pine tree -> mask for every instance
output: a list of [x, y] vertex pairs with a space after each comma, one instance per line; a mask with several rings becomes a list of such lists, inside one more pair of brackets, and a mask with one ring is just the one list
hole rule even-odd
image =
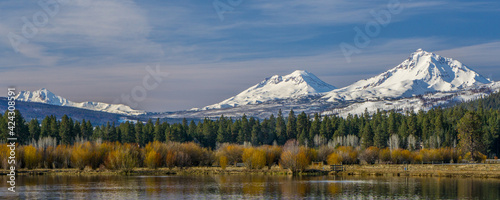
[[154, 123], [153, 125], [152, 119], [149, 119], [146, 124], [143, 128], [144, 140], [144, 144], [146, 144], [154, 140]]
[[59, 130], [59, 122], [55, 116], [51, 116], [50, 119], [50, 136], [54, 138], [57, 138], [60, 142], [61, 138]]
[[135, 131], [135, 127], [132, 126], [134, 125], [129, 122], [130, 121], [126, 121], [126, 122], [119, 125], [121, 136], [121, 142], [124, 143], [132, 143], [136, 141]]
[[265, 125], [265, 132], [262, 134], [265, 134], [264, 138], [266, 138], [264, 142], [264, 144], [272, 145], [275, 141], [277, 141], [276, 129], [276, 125], [277, 121], [273, 114], [272, 113], [268, 121], [267, 125]]
[[83, 136], [86, 138], [90, 138], [92, 136], [94, 128], [91, 122], [90, 121], [90, 120], [86, 122], [86, 128], [87, 132], [86, 135]]
[[333, 138], [331, 139], [343, 136], [345, 136], [347, 132], [346, 124], [345, 120], [341, 120], [337, 130], [336, 129], [333, 135]]
[[304, 144], [309, 143], [308, 136], [309, 136], [308, 131], [309, 133], [308, 124], [308, 119], [306, 114], [304, 113], [306, 112], [302, 112], [302, 113], [298, 115], [297, 120], [297, 126], [298, 140], [300, 144]]
[[[397, 113], [394, 112], [394, 110], [392, 110], [389, 112], [388, 123], [388, 134], [391, 135], [398, 134], [398, 124], [397, 117]], [[404, 136], [399, 135], [402, 137]]]
[[115, 122], [111, 122], [113, 123], [108, 128], [108, 141], [113, 142], [120, 141], [120, 138], [119, 133], [116, 129], [116, 127]]
[[101, 128], [103, 127], [99, 126], [96, 126], [93, 132], [91, 137], [90, 138], [95, 141], [96, 140], [100, 139], [98, 138], [102, 139], [102, 133]]
[[22, 115], [19, 110], [15, 110], [16, 116], [15, 120], [16, 126], [15, 130], [17, 134], [18, 140], [20, 144], [27, 144], [30, 142], [29, 135], [29, 129], [27, 123]]
[[203, 146], [208, 147], [214, 148], [215, 146], [216, 135], [217, 135], [215, 127], [212, 123], [214, 122], [207, 118], [205, 118], [203, 122], [203, 132], [202, 130], [203, 139], [201, 142]]
[[72, 135], [79, 136], [77, 137], [82, 137], [81, 131], [81, 127], [80, 122], [76, 121], [74, 121], [73, 131]]
[[5, 115], [2, 116], [0, 113], [0, 138], [1, 138], [0, 140], [4, 140], [9, 137], [9, 133], [7, 119], [5, 116], [6, 116], [8, 112], [6, 110]]
[[324, 116], [322, 122], [321, 121], [321, 126], [319, 132], [320, 132], [320, 136], [326, 139], [327, 139], [331, 138], [330, 131], [330, 118], [328, 116]]
[[[309, 133], [309, 140], [312, 141], [313, 141], [314, 137], [317, 136], [319, 137], [320, 133], [321, 123], [321, 118], [317, 112], [316, 114], [315, 112], [313, 121], [311, 123]], [[312, 143], [310, 143], [311, 145], [312, 147]]]
[[144, 124], [142, 122], [138, 121], [137, 122], [135, 126], [135, 142], [139, 144], [141, 147], [145, 145], [144, 140], [144, 135], [143, 130]]
[[363, 148], [367, 148], [374, 145], [373, 141], [374, 135], [372, 128], [372, 127], [368, 121], [364, 126], [364, 127], [361, 134], [362, 136], [362, 138]]
[[50, 122], [51, 122], [49, 116], [46, 116], [42, 121], [40, 136], [41, 138], [50, 136], [51, 131], [50, 128], [51, 127]]
[[261, 130], [260, 130], [261, 128], [259, 124], [260, 123], [255, 123], [252, 128], [251, 134], [251, 138], [250, 143], [251, 141], [252, 145], [257, 146], [262, 144], [259, 139], [259, 137], [258, 137]]
[[29, 128], [29, 134], [30, 132], [29, 138], [30, 140], [33, 139], [36, 141], [39, 139], [40, 133], [41, 131], [39, 123], [37, 119], [35, 118], [30, 121], [28, 126]]
[[[163, 142], [165, 141], [165, 135], [162, 133], [164, 133], [163, 126], [164, 125], [160, 124], [160, 121], [158, 117], [156, 121], [155, 120], [154, 131], [154, 141], [158, 141]], [[194, 123], [193, 120], [192, 123]]]
[[189, 141], [191, 140], [188, 134], [188, 123], [186, 118], [183, 118], [182, 123], [180, 135], [181, 135], [180, 141], [184, 142]]
[[229, 136], [228, 138], [229, 133], [227, 132], [226, 121], [225, 117], [222, 114], [221, 116], [218, 120], [218, 122], [219, 126], [218, 126], [216, 142], [221, 143], [229, 142], [228, 141]]
[[105, 126], [104, 124], [101, 128], [101, 132], [102, 131], [100, 135], [102, 140], [109, 141], [110, 141], [110, 129], [111, 125], [110, 122], [107, 122]]
[[497, 147], [495, 151], [496, 142], [499, 138], [500, 130], [500, 122], [498, 119], [497, 115], [493, 114], [493, 111], [489, 111], [492, 112], [492, 113], [488, 120], [488, 125], [484, 134], [482, 140], [483, 138], [485, 148], [487, 153], [491, 155], [491, 154], [495, 154], [499, 152]]
[[89, 139], [89, 136], [88, 138], [90, 130], [88, 130], [87, 125], [87, 121], [86, 123], [85, 119], [83, 119], [80, 126], [80, 131], [81, 135], [80, 136], [86, 139]]
[[60, 125], [59, 131], [59, 135], [61, 139], [61, 143], [64, 144], [71, 144], [73, 139], [71, 136], [72, 128], [69, 117], [66, 115], [64, 115], [61, 120]]
[[288, 139], [286, 136], [286, 127], [284, 119], [282, 115], [282, 113], [281, 108], [278, 113], [278, 116], [276, 120], [276, 133], [277, 141], [278, 145], [284, 145], [285, 143]]
[[293, 110], [293, 108], [289, 113], [287, 121], [286, 128], [287, 140], [294, 139], [298, 138], [297, 137], [297, 120]]
[[483, 152], [483, 144], [481, 134], [481, 120], [476, 112], [470, 111], [465, 116], [461, 118], [458, 125], [457, 124], [459, 135], [459, 148], [465, 153], [470, 153], [472, 159], [477, 159], [477, 152]]
[[241, 119], [241, 128], [238, 135], [237, 140], [239, 144], [243, 144], [245, 141], [249, 141], [250, 137], [249, 137], [251, 129], [249, 122], [246, 115], [244, 114]]

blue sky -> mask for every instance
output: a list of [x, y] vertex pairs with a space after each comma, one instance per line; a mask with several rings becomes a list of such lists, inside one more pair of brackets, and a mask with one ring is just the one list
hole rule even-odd
[[[144, 87], [143, 79], [149, 75], [146, 66], [159, 66], [159, 70], [170, 75], [161, 78], [157, 85], [146, 90], [146, 97], [134, 102], [134, 107], [151, 111], [182, 110], [217, 103], [275, 74], [286, 75], [297, 69], [303, 69], [313, 73], [326, 82], [338, 87], [346, 86], [358, 80], [368, 78], [394, 67], [419, 48], [457, 59], [487, 77], [500, 81], [500, 2], [496, 0], [486, 1], [460, 1], [442, 0], [434, 1], [386, 0], [382, 1], [312, 0], [308, 1], [290, 0], [265, 1], [261, 0], [219, 0], [217, 5], [226, 5], [231, 11], [224, 12], [222, 21], [214, 7], [214, 1], [198, 0], [172, 1], [150, 0], [139, 1], [127, 0], [53, 0], [30, 1], [22, 0], [5, 0], [0, 2], [0, 60], [1, 86], [14, 86], [20, 90], [34, 90], [44, 88], [73, 101], [122, 102], [120, 96], [130, 94], [138, 87]], [[377, 18], [370, 13], [390, 12], [390, 22], [379, 26], [378, 32], [369, 36], [369, 44], [356, 47], [357, 51], [347, 60], [339, 45], [344, 43], [354, 46], [357, 33], [354, 29], [364, 30], [368, 23], [373, 25]], [[23, 32], [23, 27], [31, 23], [37, 28], [37, 32]], [[17, 35], [18, 45], [12, 45], [12, 35]], [[399, 8], [392, 14], [389, 8]], [[1, 91], [0, 95], [5, 96], [7, 91]], [[43, 5], [48, 5], [48, 10], [43, 9]]]

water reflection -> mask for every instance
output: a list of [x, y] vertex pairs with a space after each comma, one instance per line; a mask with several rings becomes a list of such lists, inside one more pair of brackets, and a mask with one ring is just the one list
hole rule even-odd
[[[358, 198], [389, 199], [500, 199], [500, 179], [446, 178], [420, 178], [398, 177], [312, 177], [241, 175], [186, 176], [46, 176], [18, 176], [17, 181], [18, 186], [16, 195], [9, 194], [4, 186], [0, 192], [2, 199], [14, 198], [27, 199], [188, 199], [192, 200], [203, 199], [307, 199]], [[5, 183], [8, 179], [4, 176], [0, 180]]]

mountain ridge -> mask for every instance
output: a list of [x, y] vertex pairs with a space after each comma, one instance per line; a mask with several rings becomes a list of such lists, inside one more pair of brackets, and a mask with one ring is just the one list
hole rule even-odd
[[291, 98], [298, 98], [313, 95], [317, 95], [334, 90], [337, 88], [323, 81], [311, 73], [304, 70], [297, 70], [292, 73], [284, 76], [276, 75], [269, 77], [257, 84], [232, 97], [229, 98], [219, 103], [207, 106], [200, 109], [196, 108], [192, 109], [194, 111], [227, 108], [245, 105], [262, 103], [268, 101]]
[[367, 100], [371, 98], [405, 98], [425, 94], [431, 92], [445, 92], [463, 89], [469, 87], [492, 83], [492, 81], [484, 77], [460, 62], [451, 58], [445, 57], [419, 49], [410, 55], [405, 61], [393, 68], [376, 76], [366, 79], [358, 81], [348, 86], [332, 91], [325, 95], [326, 99], [331, 102], [359, 99]]
[[63, 97], [57, 95], [44, 88], [38, 90], [32, 91], [22, 91], [16, 95], [16, 101], [31, 102], [41, 103], [58, 106], [63, 106], [79, 108], [96, 111], [100, 111], [105, 112], [118, 114], [135, 115], [139, 115], [144, 114], [147, 112], [139, 110], [135, 110], [130, 107], [126, 105], [120, 104], [111, 104], [99, 102], [89, 102], [91, 101], [83, 102], [73, 102]]

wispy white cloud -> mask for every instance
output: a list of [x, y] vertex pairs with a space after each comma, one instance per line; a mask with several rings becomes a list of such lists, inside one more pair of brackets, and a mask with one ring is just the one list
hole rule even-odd
[[[148, 39], [151, 30], [146, 13], [133, 0], [69, 0], [58, 3], [59, 11], [49, 21], [48, 25], [39, 28], [38, 33], [32, 38], [28, 38], [29, 42], [25, 44], [21, 44], [19, 49], [20, 54], [26, 57], [36, 59], [43, 66], [67, 65], [69, 61], [74, 64], [78, 62], [87, 63], [92, 61], [118, 63], [125, 62], [134, 62], [134, 57], [156, 59], [163, 54], [161, 45], [153, 42]], [[10, 22], [4, 22], [1, 26], [4, 33], [8, 30], [19, 33], [24, 24], [18, 24]], [[32, 13], [43, 11], [41, 8], [35, 9], [29, 7]], [[20, 18], [27, 16], [29, 20], [32, 14], [28, 15], [14, 15]], [[3, 45], [9, 46], [10, 42], [4, 40]]]

